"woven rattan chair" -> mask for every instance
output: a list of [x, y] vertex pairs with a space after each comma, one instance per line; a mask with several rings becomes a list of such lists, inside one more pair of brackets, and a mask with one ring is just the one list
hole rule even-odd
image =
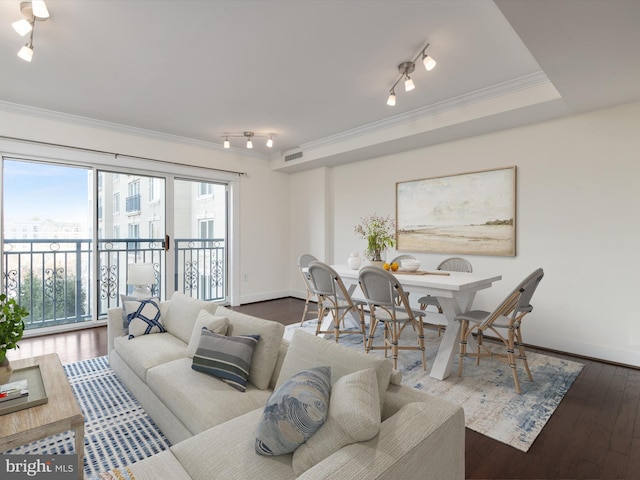
[[[465, 259], [458, 257], [451, 257], [443, 261], [438, 265], [437, 270], [459, 272], [463, 272], [472, 273], [473, 269], [471, 263]], [[438, 313], [442, 314], [442, 308], [437, 298], [431, 295], [427, 295], [417, 299], [421, 310], [426, 310], [429, 305], [435, 307], [438, 311]], [[443, 324], [437, 324], [438, 332], [439, 336], [446, 326]]]
[[308, 273], [307, 269], [309, 265], [312, 261], [317, 261], [318, 259], [314, 256], [310, 254], [301, 254], [298, 259], [298, 268], [301, 275], [305, 284], [307, 291], [304, 308], [301, 320], [301, 326], [304, 322], [308, 314], [318, 314], [317, 310], [309, 311], [309, 302], [313, 300], [316, 297], [312, 290], [311, 285], [311, 279]]
[[[416, 260], [415, 256], [408, 254], [402, 254], [395, 257], [389, 262], [387, 263], [391, 264], [396, 263], [400, 266], [403, 259], [409, 259]], [[401, 306], [401, 299], [398, 297], [396, 297], [396, 305]], [[411, 292], [405, 292], [405, 294], [408, 298]]]
[[[312, 291], [318, 298], [319, 317], [315, 335], [333, 333], [337, 343], [341, 334], [361, 334], [363, 338], [363, 344], [366, 348], [366, 334], [364, 318], [364, 308], [365, 302], [352, 299], [339, 274], [332, 267], [322, 262], [314, 261], [309, 264], [308, 271], [311, 278]], [[359, 319], [359, 330], [346, 329], [344, 321], [346, 314], [356, 313]], [[322, 322], [326, 314], [331, 314], [333, 318], [333, 330], [321, 330]]]
[[[391, 351], [394, 369], [397, 369], [398, 350], [421, 350], [423, 370], [426, 370], [426, 361], [424, 339], [424, 329], [421, 317], [425, 312], [415, 311], [411, 309], [406, 295], [397, 279], [391, 274], [384, 270], [377, 267], [369, 266], [360, 270], [359, 277], [359, 283], [370, 310], [370, 326], [369, 337], [366, 348], [367, 353], [373, 349], [383, 349], [386, 357], [389, 350]], [[416, 345], [406, 345], [400, 344], [400, 336], [405, 327], [410, 324], [417, 330], [418, 341]], [[382, 346], [373, 346], [374, 335], [379, 322], [384, 322], [384, 337]], [[400, 298], [401, 306], [396, 305], [396, 298]]]
[[[533, 380], [527, 361], [521, 331], [522, 318], [533, 310], [530, 301], [544, 274], [540, 267], [524, 279], [503, 301], [493, 312], [474, 310], [456, 316], [456, 321], [461, 322], [460, 346], [460, 356], [458, 370], [458, 377], [462, 376], [464, 356], [475, 357], [478, 365], [481, 357], [495, 357], [507, 362], [511, 368], [517, 393], [521, 393], [520, 385], [517, 374], [516, 360], [522, 360], [530, 382]], [[484, 333], [489, 330], [506, 346], [506, 353], [497, 352], [486, 347], [483, 343]], [[477, 331], [477, 351], [473, 353], [467, 352], [467, 338], [473, 331]]]

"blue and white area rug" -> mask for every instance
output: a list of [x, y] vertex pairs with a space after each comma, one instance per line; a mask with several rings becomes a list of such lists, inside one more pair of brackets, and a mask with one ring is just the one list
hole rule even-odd
[[[141, 460], [161, 451], [168, 449], [171, 445], [133, 396], [120, 381], [109, 366], [107, 356], [69, 364], [63, 367], [85, 418], [84, 461], [84, 472], [87, 479], [105, 471]], [[69, 431], [16, 448], [6, 453], [23, 454], [74, 454], [74, 431]]]
[[[454, 359], [451, 376], [444, 380], [438, 380], [429, 376], [429, 370], [435, 358], [440, 339], [434, 330], [425, 329], [425, 340], [427, 364], [427, 372], [422, 370], [420, 351], [400, 350], [398, 360], [398, 368], [403, 374], [402, 383], [462, 406], [464, 410], [466, 426], [471, 429], [522, 451], [527, 452], [582, 369], [583, 364], [527, 351], [527, 357], [534, 381], [530, 383], [519, 361], [518, 371], [522, 392], [519, 396], [515, 391], [511, 369], [507, 365], [493, 359], [482, 359], [479, 366], [475, 366], [475, 359], [466, 358], [462, 378], [457, 377], [459, 356]], [[313, 334], [318, 320], [308, 320], [302, 327], [298, 324], [286, 326], [285, 338], [290, 338], [295, 329], [302, 329]], [[341, 344], [362, 350], [362, 338], [358, 335], [347, 335], [340, 338]], [[402, 343], [417, 343], [416, 333], [408, 326], [402, 334]], [[382, 328], [378, 328], [374, 345], [381, 345]], [[383, 350], [370, 351], [370, 355], [384, 355]], [[335, 341], [332, 336], [328, 341]]]

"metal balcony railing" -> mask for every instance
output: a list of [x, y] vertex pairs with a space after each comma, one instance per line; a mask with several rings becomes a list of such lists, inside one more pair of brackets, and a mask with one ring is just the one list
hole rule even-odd
[[27, 329], [88, 322], [105, 316], [109, 308], [121, 306], [121, 294], [127, 294], [131, 287], [126, 284], [127, 265], [131, 263], [153, 263], [156, 274], [156, 283], [152, 287], [152, 294], [164, 300], [176, 290], [198, 299], [209, 300], [222, 300], [226, 298], [226, 244], [224, 239], [180, 239], [175, 241], [174, 276], [171, 288], [164, 285], [165, 255], [163, 239], [103, 239], [98, 242], [97, 253], [97, 300], [93, 301], [93, 267], [94, 257], [92, 241], [88, 239], [67, 240], [51, 239], [8, 239], [4, 241], [2, 291], [16, 300], [31, 313], [25, 320]]

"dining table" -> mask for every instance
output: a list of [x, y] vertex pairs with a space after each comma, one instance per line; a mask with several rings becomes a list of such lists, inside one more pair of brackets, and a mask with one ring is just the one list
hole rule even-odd
[[[437, 353], [430, 372], [431, 377], [442, 380], [448, 377], [451, 371], [454, 356], [458, 350], [461, 323], [455, 320], [456, 316], [470, 309], [477, 292], [491, 287], [494, 282], [501, 280], [501, 275], [492, 274], [457, 272], [448, 272], [436, 270], [420, 270], [413, 272], [399, 270], [391, 272], [398, 280], [404, 290], [410, 293], [410, 299], [416, 299], [425, 295], [430, 295], [437, 298], [443, 311], [440, 317], [446, 328], [441, 339]], [[353, 297], [358, 299], [358, 290], [359, 269], [352, 269], [345, 265], [330, 265], [338, 274]], [[469, 338], [469, 342], [473, 342], [473, 338]]]

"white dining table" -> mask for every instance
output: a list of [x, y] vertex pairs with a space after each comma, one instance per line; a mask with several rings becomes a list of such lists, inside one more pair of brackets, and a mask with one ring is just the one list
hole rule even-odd
[[[411, 293], [411, 298], [418, 298], [424, 295], [430, 295], [437, 298], [442, 308], [447, 327], [443, 335], [430, 373], [431, 377], [442, 380], [448, 377], [450, 373], [454, 356], [458, 351], [460, 327], [460, 323], [454, 320], [456, 316], [470, 309], [477, 292], [491, 287], [494, 282], [501, 280], [501, 275], [490, 275], [475, 273], [434, 271], [426, 274], [410, 274], [406, 272], [399, 272], [395, 274], [405, 291]], [[359, 270], [350, 269], [347, 265], [330, 265], [339, 274], [351, 295], [358, 286]]]

